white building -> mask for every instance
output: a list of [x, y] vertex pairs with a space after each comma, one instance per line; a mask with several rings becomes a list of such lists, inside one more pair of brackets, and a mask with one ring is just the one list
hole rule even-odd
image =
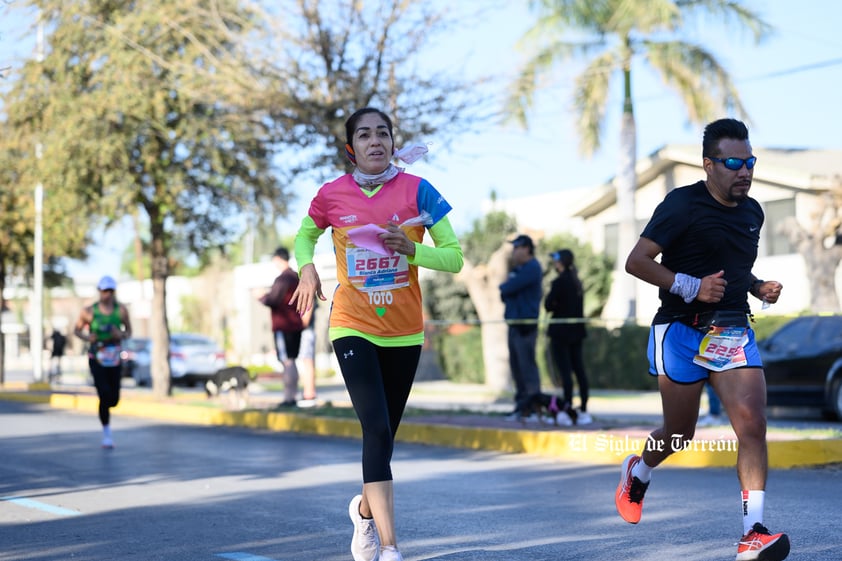
[[[766, 310], [760, 310], [761, 302], [750, 298], [752, 310], [758, 314], [783, 314], [800, 312], [809, 309], [810, 297], [804, 261], [778, 227], [784, 219], [795, 216], [801, 225], [807, 225], [822, 201], [819, 196], [838, 185], [842, 174], [842, 150], [818, 150], [757, 148], [753, 151], [759, 160], [753, 177], [751, 196], [760, 202], [767, 216], [754, 271], [759, 278], [779, 280], [785, 286], [781, 301]], [[617, 208], [615, 185], [610, 181], [598, 187], [561, 191], [544, 195], [498, 202], [492, 207], [513, 214], [520, 224], [527, 224], [532, 231], [539, 229], [548, 235], [570, 232], [599, 250], [617, 259], [619, 213]], [[642, 230], [657, 205], [670, 190], [705, 178], [700, 145], [668, 145], [637, 161], [636, 221], [638, 233]], [[649, 322], [659, 304], [657, 290], [643, 281], [636, 281], [637, 321], [644, 324]], [[602, 312], [605, 320], [622, 319], [625, 312], [612, 297]], [[838, 269], [836, 277], [837, 293], [842, 293], [842, 273]]]

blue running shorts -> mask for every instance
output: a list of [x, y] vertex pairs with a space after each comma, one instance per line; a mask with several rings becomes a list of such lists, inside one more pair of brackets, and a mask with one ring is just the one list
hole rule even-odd
[[[664, 375], [674, 382], [685, 384], [695, 383], [708, 378], [710, 371], [694, 363], [693, 358], [698, 353], [700, 344], [705, 334], [698, 330], [679, 322], [651, 326], [647, 350], [647, 357], [649, 361], [649, 373], [655, 376]], [[748, 333], [748, 342], [744, 347], [747, 364], [738, 368], [762, 368], [762, 361], [756, 344], [754, 331], [749, 328]]]

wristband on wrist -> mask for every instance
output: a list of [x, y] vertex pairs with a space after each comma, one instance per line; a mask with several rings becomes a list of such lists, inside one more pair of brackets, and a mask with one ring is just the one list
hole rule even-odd
[[678, 295], [683, 299], [685, 303], [690, 303], [697, 297], [701, 284], [701, 279], [682, 273], [676, 273], [674, 282], [669, 291], [670, 293]]

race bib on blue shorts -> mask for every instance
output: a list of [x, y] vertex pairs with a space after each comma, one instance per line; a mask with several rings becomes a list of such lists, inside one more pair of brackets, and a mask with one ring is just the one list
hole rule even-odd
[[[706, 367], [697, 363], [696, 357], [703, 353], [702, 344], [706, 338], [710, 341], [709, 335], [679, 322], [651, 326], [647, 350], [647, 357], [649, 361], [649, 373], [656, 376], [665, 374], [670, 380], [680, 383], [694, 383], [708, 378], [711, 370], [727, 370], [727, 363], [713, 362]], [[762, 361], [756, 344], [754, 332], [750, 327], [745, 334], [739, 358], [739, 364], [735, 364], [730, 368], [762, 368]], [[730, 353], [733, 349], [729, 348], [725, 352]], [[705, 349], [709, 349], [709, 344], [705, 344]], [[717, 365], [715, 369], [711, 364]], [[726, 368], [721, 368], [724, 363]]]

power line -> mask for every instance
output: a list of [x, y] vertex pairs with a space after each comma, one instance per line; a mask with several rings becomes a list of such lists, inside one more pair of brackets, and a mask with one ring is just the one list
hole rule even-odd
[[[755, 82], [768, 79], [792, 75], [798, 73], [842, 64], [842, 57], [830, 60], [811, 63], [782, 70], [775, 71], [743, 79], [735, 80], [739, 83]], [[666, 98], [673, 94], [663, 91], [656, 94], [635, 97], [635, 103], [648, 102]]]
[[772, 78], [791, 75], [797, 73], [842, 64], [842, 58], [834, 59], [813, 63], [760, 75], [742, 80], [744, 82], [755, 81]]

